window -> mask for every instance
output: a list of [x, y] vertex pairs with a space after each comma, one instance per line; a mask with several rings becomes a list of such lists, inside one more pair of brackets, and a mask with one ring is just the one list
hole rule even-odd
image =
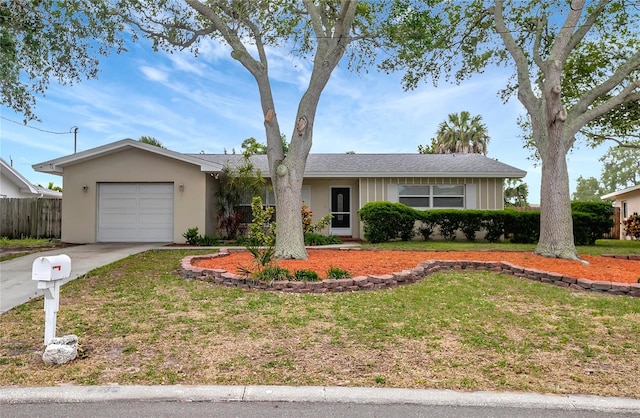
[[432, 207], [437, 208], [464, 208], [464, 185], [433, 185], [433, 203]]
[[399, 185], [398, 190], [399, 202], [412, 207], [421, 208], [427, 208], [431, 206], [430, 202], [431, 192], [431, 186], [417, 186]]
[[465, 185], [398, 185], [398, 201], [409, 206], [416, 208], [465, 208]]
[[627, 201], [622, 201], [621, 206], [622, 204], [622, 219], [627, 219], [628, 215], [628, 208]]
[[[236, 211], [241, 218], [243, 223], [250, 223], [252, 220], [252, 214], [251, 205], [253, 198], [251, 194], [247, 194], [242, 197], [242, 202], [236, 207]], [[264, 206], [269, 206], [275, 208], [276, 206], [275, 194], [271, 186], [266, 186], [262, 188], [261, 197]], [[310, 207], [311, 196], [310, 187], [309, 185], [302, 185], [302, 200], [301, 205], [305, 204]], [[272, 220], [275, 221], [275, 209]]]
[[[241, 197], [242, 201], [235, 209], [242, 223], [252, 223], [252, 211], [251, 206], [254, 195], [247, 193]], [[263, 206], [269, 206], [275, 208], [275, 195], [271, 187], [263, 187], [262, 191], [260, 196], [262, 200]], [[275, 221], [275, 210], [273, 215], [272, 220]]]

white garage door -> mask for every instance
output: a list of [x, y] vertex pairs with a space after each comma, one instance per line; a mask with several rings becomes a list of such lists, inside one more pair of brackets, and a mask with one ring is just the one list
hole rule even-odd
[[98, 242], [173, 242], [173, 183], [104, 183], [99, 185], [98, 220]]

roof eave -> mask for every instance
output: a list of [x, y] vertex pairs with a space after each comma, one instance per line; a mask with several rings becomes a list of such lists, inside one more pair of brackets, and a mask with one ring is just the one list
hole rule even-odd
[[199, 166], [202, 172], [219, 171], [223, 168], [220, 164], [210, 163], [198, 158], [159, 147], [131, 139], [124, 139], [118, 141], [77, 153], [33, 165], [34, 170], [41, 172], [60, 175], [63, 174], [64, 167], [82, 161], [86, 161], [97, 158], [129, 148], [141, 149], [147, 151], [170, 158]]
[[8, 164], [2, 158], [1, 163], [2, 169], [4, 176], [11, 180], [18, 188], [21, 193], [37, 193], [34, 185], [30, 182], [16, 170], [12, 166]]
[[603, 200], [614, 199], [618, 196], [633, 192], [633, 191], [640, 190], [640, 185], [636, 185], [622, 190], [617, 191], [601, 196], [600, 199]]
[[348, 178], [380, 178], [387, 177], [391, 178], [412, 177], [439, 178], [456, 178], [465, 177], [488, 178], [522, 178], [526, 176], [527, 172], [503, 172], [499, 173], [491, 172], [408, 172], [360, 172], [356, 173], [344, 172], [315, 172], [311, 173], [305, 173], [304, 178], [325, 178], [329, 177]]

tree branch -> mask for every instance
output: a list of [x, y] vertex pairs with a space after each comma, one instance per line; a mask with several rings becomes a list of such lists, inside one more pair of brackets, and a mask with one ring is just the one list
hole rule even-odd
[[251, 55], [235, 32], [230, 29], [218, 13], [206, 5], [197, 0], [184, 0], [187, 4], [201, 15], [206, 18], [212, 23], [212, 27], [222, 36], [232, 49], [232, 57], [240, 62], [254, 77], [258, 77], [265, 69], [261, 62], [256, 61]]
[[518, 83], [518, 96], [521, 100], [522, 104], [526, 107], [529, 114], [535, 114], [534, 106], [537, 101], [532, 89], [529, 75], [528, 60], [523, 50], [517, 44], [504, 22], [503, 13], [503, 0], [495, 0], [494, 15], [495, 28], [502, 39], [507, 49], [512, 56], [516, 64]]
[[[586, 112], [589, 107], [600, 97], [606, 94], [621, 83], [634, 71], [640, 68], [640, 50], [639, 50], [617, 69], [609, 78], [599, 85], [595, 87], [585, 94], [582, 97], [571, 109], [573, 114], [580, 114]], [[630, 86], [635, 86], [629, 91], [640, 88], [640, 80], [636, 80], [635, 83], [631, 83]]]
[[567, 47], [569, 51], [573, 50], [583, 39], [586, 35], [591, 29], [593, 25], [600, 16], [604, 11], [608, 3], [610, 3], [610, 0], [600, 0], [600, 1], [587, 18], [585, 22], [578, 27], [569, 40]]
[[640, 100], [640, 91], [633, 93], [634, 90], [640, 88], [640, 79], [634, 83], [632, 83], [621, 91], [621, 92], [595, 107], [576, 117], [578, 123], [583, 122], [583, 126], [608, 112], [617, 106], [622, 104]]
[[[591, 132], [581, 131], [582, 134], [590, 138], [602, 140], [608, 140], [613, 141], [617, 143], [619, 147], [633, 149], [640, 149], [640, 145], [632, 144], [628, 143], [624, 141], [611, 136], [599, 134]], [[633, 134], [629, 134], [628, 136], [640, 139], [640, 135]]]
[[570, 44], [574, 31], [579, 21], [580, 16], [585, 5], [585, 0], [570, 0], [570, 9], [565, 20], [554, 41], [550, 54], [551, 59], [560, 61], [563, 65], [571, 49], [568, 49], [568, 45]]
[[536, 37], [534, 42], [533, 51], [533, 59], [536, 64], [539, 68], [543, 68], [544, 64], [544, 61], [540, 55], [539, 51], [541, 44], [543, 27], [544, 29], [548, 23], [547, 17], [545, 13], [540, 21], [540, 18], [536, 23]]

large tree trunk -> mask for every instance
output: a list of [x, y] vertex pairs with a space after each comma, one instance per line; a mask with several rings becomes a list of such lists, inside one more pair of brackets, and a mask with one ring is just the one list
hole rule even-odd
[[305, 248], [301, 212], [301, 193], [306, 157], [302, 160], [298, 159], [286, 159], [277, 166], [275, 175], [271, 176], [276, 192], [276, 235], [275, 256], [279, 259], [306, 259], [308, 255]]
[[[559, 150], [555, 147], [549, 147], [545, 155], [541, 155], [542, 161], [540, 231], [540, 238], [535, 253], [548, 257], [571, 259], [577, 259], [577, 254], [573, 238], [573, 224], [571, 210], [568, 172], [566, 158], [566, 151]], [[561, 141], [551, 139], [550, 143], [557, 143]]]
[[542, 85], [543, 95], [537, 106], [538, 114], [534, 117], [533, 132], [535, 142], [542, 161], [540, 229], [540, 237], [535, 253], [548, 257], [553, 257], [569, 259], [577, 259], [578, 255], [574, 243], [568, 172], [566, 156], [574, 141], [574, 136], [567, 133], [567, 112], [561, 101], [561, 86], [562, 66], [560, 62], [555, 60], [549, 60], [544, 68], [546, 77]]

